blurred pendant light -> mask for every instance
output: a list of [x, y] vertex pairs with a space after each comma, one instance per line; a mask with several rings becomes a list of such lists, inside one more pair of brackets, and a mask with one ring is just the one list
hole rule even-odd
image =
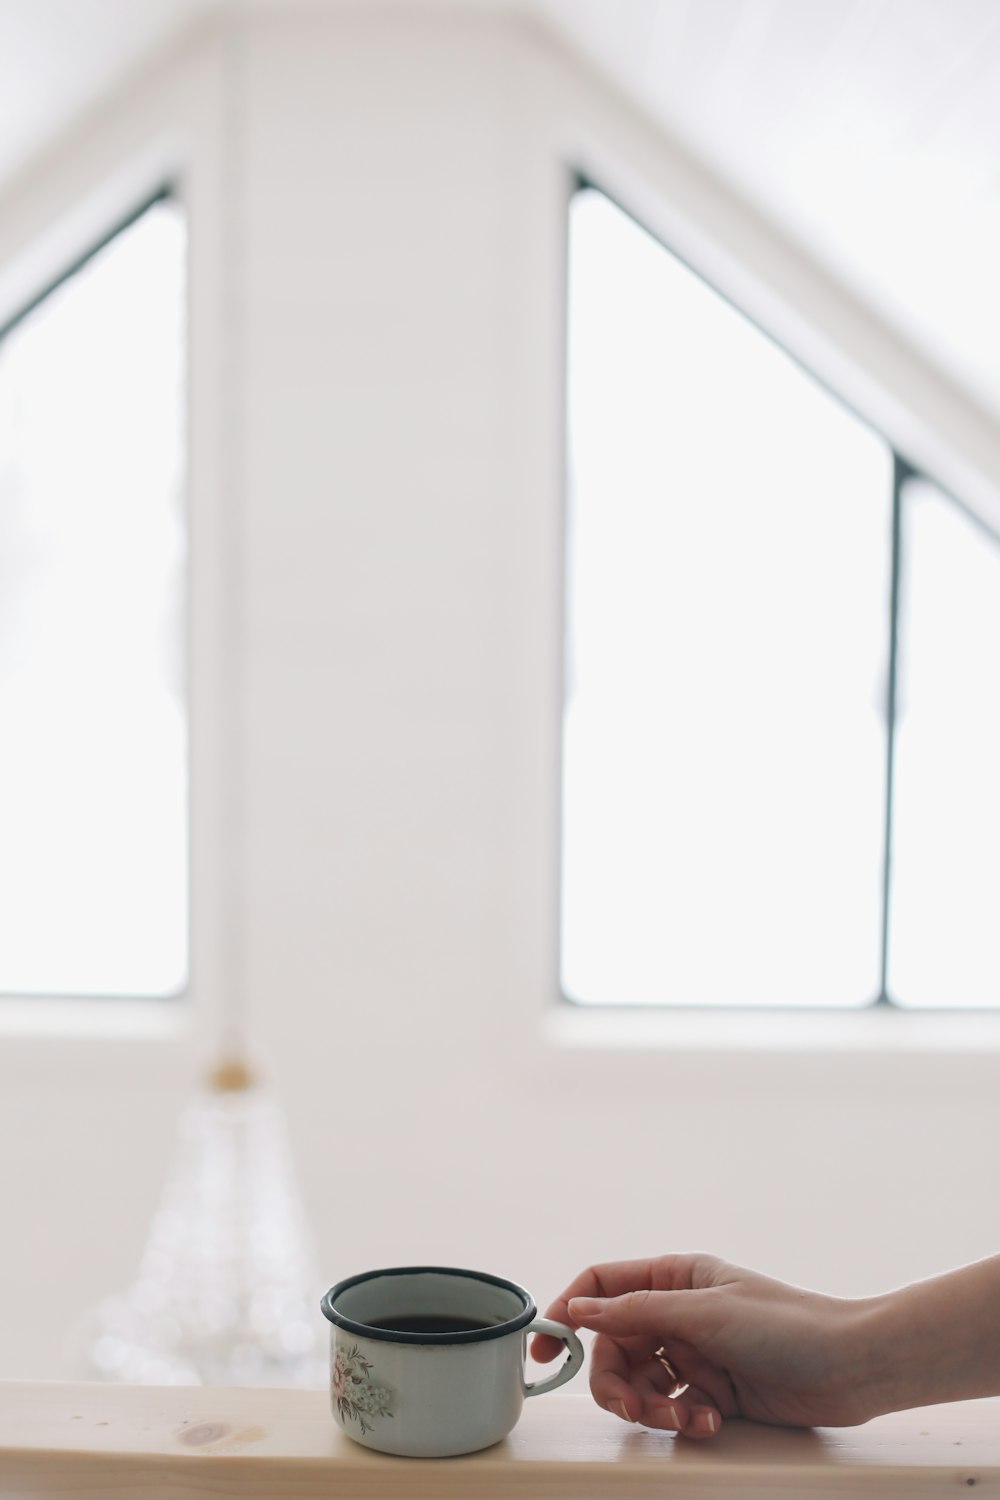
[[221, 1065], [181, 1115], [173, 1165], [154, 1218], [136, 1280], [125, 1295], [105, 1303], [90, 1360], [99, 1377], [126, 1383], [285, 1386], [321, 1386], [323, 1370], [315, 1278], [311, 1272], [303, 1214], [294, 1187], [281, 1112], [265, 1089], [257, 1085], [238, 1061]]
[[[311, 1267], [304, 1217], [295, 1187], [281, 1109], [249, 1069], [241, 920], [242, 810], [234, 799], [225, 807], [228, 896], [225, 924], [227, 990], [217, 1045], [218, 1063], [181, 1114], [174, 1158], [133, 1286], [100, 1308], [88, 1366], [102, 1379], [147, 1384], [266, 1385], [322, 1385], [324, 1379], [323, 1326], [318, 1314], [318, 1285]], [[244, 424], [242, 404], [242, 275], [241, 198], [244, 170], [245, 32], [235, 10], [241, 0], [228, 0], [224, 31], [220, 220], [223, 323], [220, 396], [221, 456], [230, 571], [228, 583], [228, 797], [239, 784], [242, 626], [241, 529]]]

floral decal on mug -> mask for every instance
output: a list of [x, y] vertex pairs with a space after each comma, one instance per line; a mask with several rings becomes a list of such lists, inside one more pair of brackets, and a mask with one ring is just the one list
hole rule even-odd
[[374, 1419], [394, 1416], [390, 1406], [392, 1394], [388, 1387], [377, 1385], [372, 1378], [373, 1366], [360, 1352], [355, 1344], [349, 1349], [338, 1344], [333, 1361], [331, 1375], [332, 1399], [342, 1420], [358, 1421], [362, 1434], [373, 1431]]

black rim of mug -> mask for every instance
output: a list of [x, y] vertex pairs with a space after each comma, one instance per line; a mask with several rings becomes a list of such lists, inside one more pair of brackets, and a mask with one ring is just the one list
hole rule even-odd
[[[506, 1336], [527, 1327], [537, 1316], [537, 1308], [530, 1294], [522, 1287], [507, 1279], [487, 1273], [451, 1267], [420, 1266], [391, 1268], [365, 1272], [340, 1281], [328, 1290], [321, 1300], [321, 1309], [326, 1318], [337, 1327], [356, 1337], [399, 1344], [428, 1345], [448, 1345], [477, 1343]], [[397, 1276], [415, 1276], [434, 1275], [466, 1278], [504, 1288], [516, 1294], [524, 1303], [524, 1309], [514, 1317], [502, 1323], [481, 1328], [444, 1333], [417, 1333], [375, 1328], [347, 1317], [336, 1308], [336, 1300], [348, 1289], [371, 1280]]]

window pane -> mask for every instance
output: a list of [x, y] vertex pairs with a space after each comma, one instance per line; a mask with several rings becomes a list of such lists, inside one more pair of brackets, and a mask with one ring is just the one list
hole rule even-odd
[[891, 455], [882, 443], [744, 319], [600, 194], [577, 193], [572, 208], [569, 325], [569, 461], [567, 698], [564, 731], [562, 980], [567, 996], [594, 1003], [860, 1006], [880, 990], [891, 474]]
[[182, 401], [184, 298], [184, 225], [176, 204], [157, 203], [51, 294], [0, 343], [0, 991], [20, 993], [171, 993], [186, 983], [186, 773], [183, 620]]
[[908, 1006], [995, 1006], [1000, 1004], [1000, 951], [997, 940], [1000, 883], [1000, 703], [995, 654], [1000, 637], [1000, 545], [927, 481], [911, 481], [904, 488], [899, 681], [893, 800], [894, 810], [888, 988], [893, 999]]

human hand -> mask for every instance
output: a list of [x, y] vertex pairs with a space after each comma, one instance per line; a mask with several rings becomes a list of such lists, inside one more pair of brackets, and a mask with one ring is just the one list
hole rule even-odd
[[[869, 1303], [817, 1295], [737, 1267], [707, 1254], [672, 1254], [653, 1259], [611, 1263], [586, 1269], [549, 1307], [545, 1316], [596, 1332], [591, 1359], [590, 1391], [599, 1405], [630, 1422], [677, 1431], [695, 1439], [714, 1435], [725, 1418], [739, 1416], [762, 1422], [788, 1426], [850, 1425], [868, 1420], [878, 1408], [869, 1384], [871, 1363], [866, 1345]], [[532, 1344], [533, 1357], [547, 1363], [562, 1349], [558, 1341], [539, 1335]], [[687, 1386], [680, 1391], [668, 1365]]]

